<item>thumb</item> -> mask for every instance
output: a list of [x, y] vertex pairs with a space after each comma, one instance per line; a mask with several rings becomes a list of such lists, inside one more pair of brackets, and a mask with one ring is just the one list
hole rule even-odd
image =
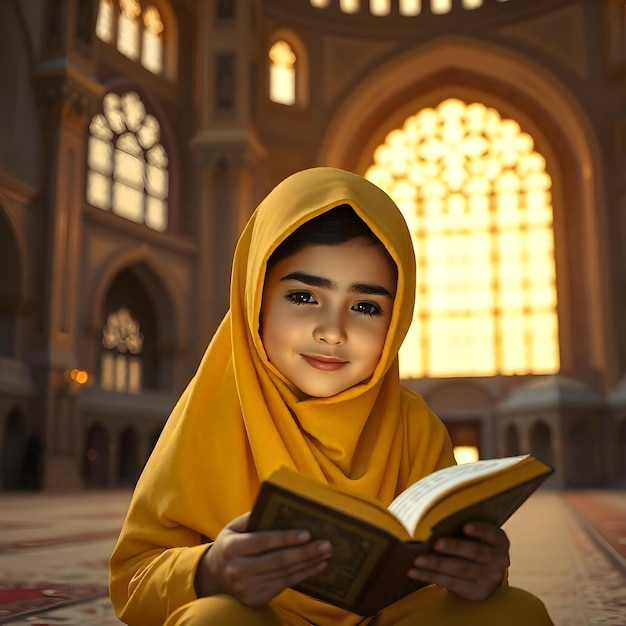
[[246, 531], [247, 526], [250, 515], [250, 511], [236, 518], [225, 527], [234, 532], [242, 533]]

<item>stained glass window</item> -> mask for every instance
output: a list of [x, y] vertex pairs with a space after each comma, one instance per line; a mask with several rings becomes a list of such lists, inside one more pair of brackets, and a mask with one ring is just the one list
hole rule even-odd
[[544, 157], [535, 150], [533, 139], [512, 119], [503, 119], [497, 111], [480, 103], [467, 104], [457, 99], [447, 99], [437, 107], [425, 109], [407, 119], [403, 127], [392, 131], [377, 149], [366, 177], [385, 189], [399, 204], [415, 241], [417, 267], [417, 296], [414, 320], [400, 353], [401, 370], [405, 377], [545, 373], [553, 373], [559, 370], [559, 352], [551, 194], [551, 181]]
[[269, 53], [270, 63], [270, 99], [274, 102], [287, 105], [291, 105], [295, 104], [296, 98], [296, 57], [290, 45], [285, 41], [281, 41], [276, 42], [271, 48]]
[[96, 29], [96, 35], [102, 40], [108, 43], [114, 43], [118, 51], [130, 59], [140, 61], [143, 66], [154, 74], [162, 74], [164, 70], [164, 42], [165, 26], [160, 12], [154, 5], [145, 5], [139, 0], [100, 0]]
[[160, 127], [156, 118], [147, 112], [137, 93], [127, 92], [121, 96], [113, 93], [107, 94], [103, 101], [103, 111], [92, 118], [89, 128], [90, 134], [88, 141], [87, 160], [88, 169], [86, 191], [88, 204], [138, 223], [144, 223], [154, 230], [163, 231], [167, 228], [169, 183], [167, 154], [160, 142]]
[[143, 336], [141, 335], [139, 323], [133, 318], [127, 308], [120, 308], [119, 310], [109, 315], [105, 327], [103, 328], [102, 343], [104, 349], [101, 361], [101, 377], [100, 384], [103, 389], [110, 391], [136, 393], [140, 391], [142, 386], [142, 366], [141, 355], [143, 348]]

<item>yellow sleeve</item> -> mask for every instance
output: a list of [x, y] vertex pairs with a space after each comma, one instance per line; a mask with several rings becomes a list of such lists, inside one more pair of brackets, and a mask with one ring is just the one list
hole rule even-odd
[[153, 510], [150, 505], [151, 498], [147, 497], [142, 486], [138, 485], [117, 543], [111, 558], [109, 584], [111, 601], [119, 618], [130, 626], [161, 626], [172, 611], [196, 598], [194, 580], [198, 564], [209, 546], [200, 534], [190, 529], [160, 517], [157, 506]]

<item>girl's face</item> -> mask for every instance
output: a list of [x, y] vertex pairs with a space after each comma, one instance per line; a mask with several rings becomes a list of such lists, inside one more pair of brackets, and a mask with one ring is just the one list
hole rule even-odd
[[380, 358], [390, 323], [396, 288], [396, 272], [382, 248], [357, 238], [337, 245], [311, 245], [278, 262], [266, 276], [262, 300], [261, 321], [261, 338], [268, 358], [281, 374], [306, 395], [314, 397], [330, 397], [368, 379], [372, 374]]

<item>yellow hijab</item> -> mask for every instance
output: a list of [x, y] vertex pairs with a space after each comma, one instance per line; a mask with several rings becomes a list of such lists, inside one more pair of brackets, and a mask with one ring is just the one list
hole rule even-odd
[[[282, 464], [338, 485], [367, 493], [386, 503], [411, 482], [453, 460], [444, 429], [418, 396], [400, 386], [397, 353], [412, 318], [415, 282], [415, 258], [410, 235], [399, 209], [383, 191], [363, 178], [343, 170], [321, 167], [296, 173], [279, 184], [257, 208], [241, 236], [234, 257], [229, 310], [209, 346], [195, 376], [172, 413], [137, 486], [127, 520], [112, 561], [112, 589], [128, 587], [128, 581], [142, 562], [142, 554], [154, 556], [161, 548], [196, 545], [203, 537], [213, 539], [227, 523], [251, 508], [261, 480]], [[371, 379], [331, 398], [302, 398], [268, 361], [259, 334], [259, 321], [266, 262], [278, 245], [303, 223], [340, 204], [349, 204], [384, 244], [398, 267], [398, 281], [391, 322], [382, 355]], [[293, 610], [315, 612], [319, 603], [289, 591], [286, 602]]]

